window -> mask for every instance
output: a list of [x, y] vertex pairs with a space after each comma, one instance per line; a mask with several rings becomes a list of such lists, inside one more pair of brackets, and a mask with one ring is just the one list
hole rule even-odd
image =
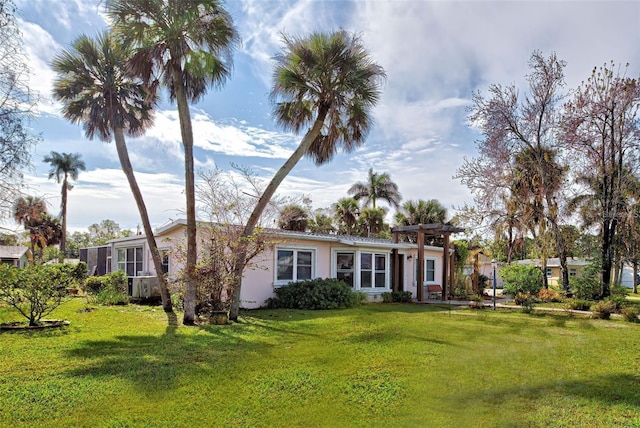
[[313, 278], [314, 272], [313, 259], [314, 251], [307, 249], [277, 249], [277, 257], [276, 282], [284, 283], [292, 281], [305, 280]]
[[348, 284], [352, 287], [354, 287], [354, 266], [355, 254], [351, 252], [340, 252], [336, 254], [336, 261], [337, 271], [336, 278], [343, 281]]
[[546, 277], [548, 278], [552, 277], [552, 268], [548, 267], [546, 269]]
[[169, 262], [170, 258], [170, 254], [168, 250], [162, 250], [161, 253], [162, 261], [161, 259], [162, 269], [163, 273], [167, 274], [170, 270], [170, 264]]
[[[436, 283], [436, 260], [433, 258], [425, 258], [424, 263], [425, 268], [424, 273], [424, 277], [423, 279], [424, 283]], [[417, 270], [418, 264], [416, 262], [415, 278], [416, 283], [418, 279]], [[416, 259], [417, 262], [417, 256]]]
[[360, 288], [386, 288], [386, 257], [384, 254], [364, 253], [360, 253]]
[[577, 275], [577, 269], [575, 268], [570, 268], [569, 271], [569, 275], [570, 279], [572, 277], [576, 277]]
[[389, 264], [389, 255], [384, 253], [379, 253], [364, 251], [339, 251], [334, 253], [335, 273], [336, 278], [343, 281], [355, 289], [367, 290], [382, 289], [387, 289], [389, 276], [388, 268]]
[[118, 270], [124, 271], [129, 276], [137, 276], [139, 272], [143, 271], [143, 247], [131, 247], [129, 248], [119, 248], [117, 252], [117, 256]]

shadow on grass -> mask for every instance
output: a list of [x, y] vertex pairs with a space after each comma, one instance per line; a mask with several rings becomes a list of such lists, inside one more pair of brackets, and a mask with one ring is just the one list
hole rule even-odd
[[[615, 405], [622, 405], [640, 409], [640, 375], [625, 373], [617, 373], [609, 375], [598, 375], [578, 380], [555, 379], [546, 383], [535, 385], [524, 385], [518, 382], [514, 383], [513, 387], [496, 390], [487, 389], [482, 394], [493, 403], [507, 401], [519, 396], [531, 402], [542, 399], [548, 401], [560, 397], [571, 399], [585, 399], [596, 402], [605, 408]], [[451, 397], [462, 402], [476, 402], [479, 396], [472, 394], [464, 397]]]
[[112, 339], [81, 342], [67, 352], [71, 368], [65, 374], [71, 377], [93, 378], [100, 380], [114, 377], [129, 381], [144, 394], [163, 392], [177, 388], [180, 379], [203, 377], [215, 377], [220, 373], [235, 371], [237, 367], [247, 363], [245, 354], [249, 353], [259, 355], [268, 352], [274, 346], [267, 343], [257, 336], [252, 340], [244, 338], [231, 329], [225, 328], [201, 328], [197, 334], [178, 334], [177, 329], [177, 319], [169, 314], [169, 323], [164, 334], [160, 336], [144, 335], [130, 335], [116, 336]]

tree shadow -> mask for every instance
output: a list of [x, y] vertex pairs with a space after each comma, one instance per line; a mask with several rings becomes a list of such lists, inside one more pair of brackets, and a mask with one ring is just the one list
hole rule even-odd
[[199, 328], [198, 334], [180, 334], [177, 329], [177, 317], [168, 315], [169, 321], [166, 333], [160, 336], [138, 335], [117, 336], [112, 339], [79, 342], [74, 348], [67, 351], [67, 357], [74, 360], [73, 367], [66, 372], [66, 376], [100, 379], [115, 377], [131, 382], [143, 394], [151, 395], [177, 388], [179, 379], [185, 377], [199, 376], [215, 378], [219, 372], [233, 372], [240, 365], [247, 364], [245, 357], [248, 349], [258, 355], [269, 351], [274, 345], [268, 343], [257, 336], [253, 339], [243, 338], [242, 334], [227, 328]]
[[[609, 375], [598, 375], [576, 380], [570, 380], [560, 377], [542, 384], [525, 385], [518, 381], [514, 382], [513, 387], [496, 390], [486, 389], [482, 392], [483, 399], [491, 403], [497, 403], [517, 397], [521, 397], [529, 401], [533, 402], [542, 398], [548, 400], [556, 396], [579, 399], [585, 399], [598, 402], [604, 409], [616, 405], [628, 406], [640, 410], [640, 375], [625, 373], [613, 373]], [[462, 404], [466, 402], [478, 402], [477, 390], [475, 394], [470, 392], [467, 396], [450, 397]]]

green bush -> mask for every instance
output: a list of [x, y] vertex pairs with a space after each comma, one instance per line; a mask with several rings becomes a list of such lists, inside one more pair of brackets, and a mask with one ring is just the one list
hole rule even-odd
[[596, 265], [587, 265], [580, 273], [580, 274], [574, 277], [570, 278], [570, 288], [572, 293], [577, 299], [590, 300], [597, 300], [600, 293], [600, 268]]
[[592, 303], [593, 302], [583, 299], [579, 299], [575, 298], [570, 300], [566, 303], [567, 309], [574, 310], [584, 311], [588, 311], [591, 309]]
[[129, 298], [127, 294], [123, 292], [118, 290], [112, 285], [108, 285], [107, 287], [99, 291], [95, 296], [95, 301], [99, 304], [108, 306], [117, 305], [127, 305], [129, 302]]
[[267, 300], [267, 307], [272, 308], [303, 309], [310, 309], [317, 310], [326, 309], [347, 308], [359, 305], [362, 301], [362, 293], [354, 293], [349, 285], [337, 279], [327, 278], [293, 282], [274, 290], [276, 296]]
[[512, 264], [505, 267], [500, 270], [499, 275], [503, 280], [503, 289], [505, 293], [515, 296], [519, 293], [535, 295], [542, 289], [542, 272], [538, 269], [531, 265]]
[[128, 277], [123, 271], [116, 271], [103, 276], [94, 276], [87, 278], [84, 282], [84, 288], [86, 292], [97, 295], [102, 291], [110, 287], [115, 291], [126, 294], [127, 292]]
[[605, 319], [609, 319], [612, 313], [616, 312], [616, 303], [610, 300], [599, 301], [599, 302], [593, 306], [592, 310], [594, 318]]
[[409, 303], [413, 301], [411, 292], [405, 291], [394, 291], [392, 292], [388, 292], [382, 293], [383, 303], [390, 303], [394, 302], [405, 303]]
[[42, 317], [48, 315], [64, 301], [67, 295], [67, 289], [75, 280], [71, 273], [72, 269], [63, 265], [30, 265], [23, 269], [16, 268], [12, 266], [0, 264], [0, 300], [12, 307], [28, 320], [30, 326], [40, 325]]
[[614, 303], [616, 308], [616, 312], [618, 312], [625, 306], [627, 302], [626, 298], [629, 291], [629, 289], [625, 287], [618, 285], [612, 285], [610, 292], [610, 296], [606, 300], [610, 301]]

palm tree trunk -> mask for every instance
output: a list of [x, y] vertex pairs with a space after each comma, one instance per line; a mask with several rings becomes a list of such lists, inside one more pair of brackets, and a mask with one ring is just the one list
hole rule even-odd
[[195, 181], [193, 147], [193, 135], [189, 108], [182, 77], [182, 73], [179, 67], [173, 68], [173, 81], [175, 86], [176, 98], [176, 102], [178, 110], [182, 141], [184, 149], [186, 210], [187, 224], [187, 242], [186, 271], [183, 325], [195, 325], [196, 292], [196, 285], [194, 281], [194, 272], [197, 259], [196, 234], [195, 195]]
[[149, 219], [145, 203], [135, 177], [131, 163], [129, 158], [125, 140], [123, 127], [114, 127], [114, 138], [118, 155], [122, 169], [127, 179], [133, 195], [140, 215], [149, 249], [151, 253], [156, 273], [160, 284], [160, 288], [163, 310], [166, 312], [172, 312], [173, 310], [165, 275], [163, 271], [161, 258]]
[[66, 172], [62, 185], [61, 205], [62, 229], [62, 234], [60, 244], [60, 252], [59, 263], [64, 263], [65, 254], [66, 250], [66, 241], [67, 219], [67, 208], [68, 186], [68, 175]]
[[[260, 197], [245, 226], [241, 240], [244, 238], [243, 242], [253, 234], [259, 219], [268, 203], [280, 184], [309, 149], [315, 139], [319, 136], [329, 109], [323, 106], [319, 109], [318, 116], [313, 125], [306, 133], [298, 147], [289, 158], [276, 173]], [[246, 264], [246, 258], [247, 244], [240, 245], [234, 265], [234, 283], [229, 319], [237, 321], [239, 313], [241, 286], [243, 270]]]

